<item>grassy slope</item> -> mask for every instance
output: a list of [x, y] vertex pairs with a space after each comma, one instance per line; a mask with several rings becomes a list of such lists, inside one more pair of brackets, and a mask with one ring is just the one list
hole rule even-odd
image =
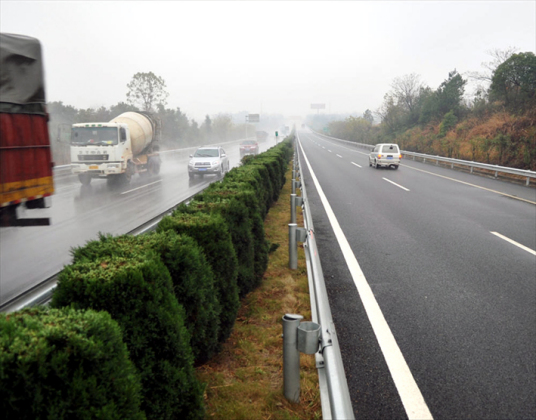
[[416, 151], [429, 154], [434, 154], [466, 160], [470, 160], [525, 169], [536, 170], [536, 110], [521, 116], [517, 116], [504, 112], [498, 112], [480, 118], [472, 117], [459, 121], [443, 138], [439, 137], [439, 124], [431, 124], [423, 128], [416, 127], [407, 131], [396, 139], [404, 150]]

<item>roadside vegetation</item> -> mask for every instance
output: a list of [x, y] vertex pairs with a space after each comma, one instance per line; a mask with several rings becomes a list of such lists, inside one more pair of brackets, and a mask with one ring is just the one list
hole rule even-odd
[[[338, 138], [368, 144], [396, 142], [404, 150], [531, 170], [536, 170], [536, 56], [531, 52], [515, 53], [514, 47], [507, 50], [490, 52], [494, 60], [484, 64], [485, 72], [472, 72], [462, 75], [454, 69], [436, 89], [427, 86], [416, 73], [394, 79], [390, 91], [385, 94], [383, 103], [374, 113], [368, 109], [361, 117], [349, 116], [335, 119], [328, 116], [310, 116], [308, 124], [317, 130]], [[474, 85], [474, 92], [465, 93], [469, 84]]]
[[[289, 402], [283, 395], [282, 316], [286, 313], [299, 313], [307, 320], [311, 320], [310, 306], [305, 258], [302, 246], [298, 251], [298, 270], [290, 270], [288, 256], [288, 224], [290, 220], [290, 210], [289, 199], [291, 191], [290, 182], [285, 182], [280, 198], [270, 209], [264, 221], [265, 233], [270, 245], [268, 267], [258, 288], [243, 298], [233, 330], [229, 338], [223, 345], [221, 352], [205, 364], [196, 369], [196, 374], [200, 382], [205, 383], [205, 394], [206, 418], [223, 419], [293, 419], [308, 420], [321, 418], [320, 396], [314, 355], [301, 354], [300, 373], [301, 396], [298, 404]], [[297, 224], [303, 227], [303, 217], [300, 209], [297, 216]], [[291, 179], [291, 166], [285, 177]]]
[[99, 238], [71, 250], [73, 261], [62, 269], [49, 306], [28, 308], [0, 315], [0, 410], [9, 418], [70, 418], [74, 412], [77, 418], [201, 419], [209, 417], [226, 418], [314, 418], [318, 410], [318, 396], [314, 358], [303, 357], [302, 404], [288, 404], [283, 397], [281, 319], [286, 312], [298, 312], [310, 319], [306, 271], [303, 265], [293, 272], [289, 271], [285, 231], [290, 218], [288, 201], [279, 196], [289, 197], [289, 162], [292, 158], [294, 135], [282, 142], [259, 155], [244, 158], [241, 164], [191, 199], [188, 205], [180, 205], [158, 223], [156, 230], [138, 236], [99, 234]]

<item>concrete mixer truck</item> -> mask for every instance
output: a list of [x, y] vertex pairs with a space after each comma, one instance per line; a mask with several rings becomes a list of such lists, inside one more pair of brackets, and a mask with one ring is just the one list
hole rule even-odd
[[158, 144], [161, 134], [161, 127], [160, 120], [152, 114], [144, 112], [125, 112], [108, 122], [82, 123], [72, 125], [71, 138], [71, 167], [72, 173], [78, 175], [80, 182], [84, 185], [89, 185], [93, 178], [106, 178], [109, 185], [115, 185], [121, 183], [129, 183], [133, 175], [137, 173], [141, 176], [155, 175], [159, 173], [161, 162]]

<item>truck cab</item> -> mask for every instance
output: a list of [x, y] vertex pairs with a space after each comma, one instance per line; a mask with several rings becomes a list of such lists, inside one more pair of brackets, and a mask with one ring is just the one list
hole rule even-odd
[[71, 165], [72, 173], [78, 175], [82, 184], [90, 184], [91, 178], [102, 177], [107, 177], [111, 175], [119, 175], [125, 173], [128, 163], [132, 158], [130, 135], [127, 124], [107, 123], [82, 123], [84, 124], [73, 124], [71, 135]]
[[81, 123], [72, 125], [71, 138], [71, 167], [72, 173], [78, 175], [82, 184], [87, 185], [91, 182], [92, 178], [106, 178], [110, 184], [117, 182], [130, 182], [131, 176], [137, 173], [143, 176], [149, 174], [159, 174], [161, 161], [159, 156], [157, 142], [161, 132], [159, 119], [149, 113], [135, 112], [125, 112], [109, 122]]

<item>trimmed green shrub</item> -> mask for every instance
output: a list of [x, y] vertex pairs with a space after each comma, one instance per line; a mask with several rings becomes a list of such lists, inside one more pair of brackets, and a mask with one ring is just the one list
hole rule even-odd
[[229, 336], [235, 321], [239, 306], [239, 291], [237, 283], [237, 276], [238, 264], [230, 233], [227, 224], [221, 215], [200, 213], [188, 214], [178, 209], [173, 212], [171, 216], [164, 217], [160, 222], [157, 228], [157, 232], [162, 232], [170, 230], [180, 234], [191, 236], [202, 248], [214, 274], [215, 285], [221, 307], [219, 342], [224, 342]]
[[241, 201], [240, 202], [247, 208], [251, 222], [251, 230], [253, 238], [254, 250], [254, 259], [255, 287], [259, 284], [266, 270], [268, 262], [268, 244], [265, 237], [264, 224], [261, 215], [259, 200], [258, 196], [251, 188], [249, 184], [240, 182], [228, 181], [227, 180], [221, 183], [213, 183], [203, 192], [203, 197], [208, 197], [213, 196]]
[[191, 237], [184, 235], [178, 235], [172, 231], [158, 233], [150, 233], [138, 236], [124, 235], [116, 237], [100, 234], [98, 240], [90, 241], [82, 247], [72, 249], [73, 263], [88, 259], [92, 260], [106, 256], [114, 256], [128, 258], [133, 254], [144, 254], [149, 250], [154, 250], [160, 257], [170, 272], [173, 283], [174, 292], [178, 301], [185, 308], [185, 325], [190, 334], [191, 344], [195, 362], [199, 364], [205, 362], [219, 350], [218, 334], [219, 336], [221, 309], [214, 282], [214, 276], [201, 247]]
[[119, 324], [132, 361], [140, 372], [143, 394], [142, 408], [149, 419], [202, 418], [204, 413], [202, 396], [203, 391], [194, 374], [192, 353], [189, 334], [184, 325], [184, 309], [177, 301], [169, 272], [157, 254], [153, 251], [146, 254], [132, 254], [130, 258], [118, 257], [104, 257], [91, 261], [87, 260], [65, 267], [61, 273], [51, 302], [52, 307], [70, 306], [77, 309], [107, 310]]
[[225, 220], [229, 229], [238, 264], [237, 279], [237, 283], [239, 291], [239, 297], [243, 297], [253, 289], [255, 285], [254, 258], [254, 242], [252, 234], [252, 224], [247, 207], [241, 202], [237, 200], [223, 198], [219, 195], [202, 192], [204, 193], [199, 194], [190, 202], [188, 206], [180, 206], [177, 210], [181, 212], [192, 213], [199, 211], [207, 213], [215, 213], [220, 214]]
[[144, 419], [146, 415], [140, 410], [141, 396], [141, 386], [139, 376], [129, 357], [126, 345], [122, 340], [122, 333], [117, 323], [106, 312], [82, 311], [67, 308], [62, 310], [38, 307], [8, 314], [0, 313], [0, 410], [4, 419], [96, 419]]
[[259, 203], [261, 211], [261, 216], [264, 220], [272, 203], [273, 189], [268, 170], [266, 167], [259, 165], [249, 165], [234, 168], [228, 173], [224, 179], [224, 183], [229, 181], [236, 182], [244, 182], [250, 184], [255, 192], [259, 195]]

